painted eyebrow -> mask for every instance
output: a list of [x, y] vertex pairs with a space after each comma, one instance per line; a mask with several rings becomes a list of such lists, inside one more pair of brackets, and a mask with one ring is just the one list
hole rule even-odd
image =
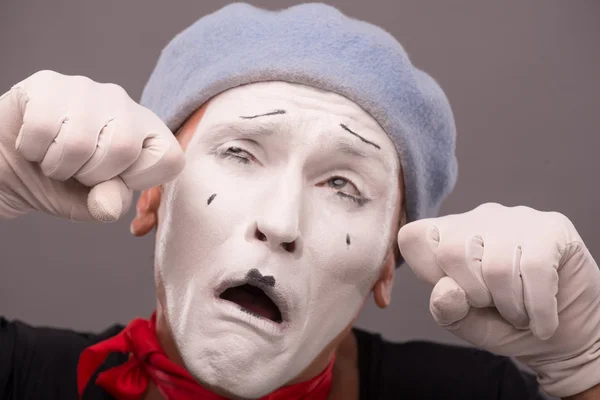
[[363, 142], [371, 145], [377, 148], [377, 149], [381, 149], [381, 147], [375, 143], [368, 140], [364, 138], [355, 132], [350, 129], [344, 124], [340, 124], [341, 127], [346, 131], [357, 137]]
[[253, 119], [261, 117], [277, 115], [284, 114], [286, 114], [286, 111], [281, 109], [279, 109], [263, 114], [256, 115], [250, 116], [241, 116], [238, 118], [245, 119]]

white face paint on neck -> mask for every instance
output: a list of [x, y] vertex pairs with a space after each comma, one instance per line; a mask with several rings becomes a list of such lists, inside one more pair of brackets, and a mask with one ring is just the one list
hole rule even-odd
[[[280, 82], [267, 82], [246, 85], [224, 92], [211, 101], [186, 151], [187, 165], [178, 178], [166, 186], [159, 214], [155, 264], [157, 280], [163, 283], [165, 296], [160, 300], [178, 348], [189, 371], [203, 383], [245, 398], [256, 398], [269, 393], [298, 376], [338, 334], [353, 321], [379, 275], [391, 239], [394, 208], [397, 200], [399, 161], [392, 141], [367, 113], [345, 97], [304, 86]], [[266, 293], [278, 307], [271, 307], [261, 294]], [[255, 286], [227, 290], [245, 283]]]

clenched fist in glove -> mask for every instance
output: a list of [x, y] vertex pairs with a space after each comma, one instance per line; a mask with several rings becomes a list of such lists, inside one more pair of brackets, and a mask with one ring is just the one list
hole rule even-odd
[[489, 202], [467, 213], [420, 220], [406, 225], [399, 232], [398, 241], [401, 252], [407, 263], [418, 277], [434, 285], [430, 301], [430, 312], [439, 324], [458, 336], [476, 346], [502, 355], [513, 356], [536, 371], [540, 385], [550, 395], [565, 397], [582, 392], [600, 383], [600, 270], [570, 220], [557, 212], [541, 212], [528, 207], [507, 207]]
[[51, 71], [40, 71], [16, 85], [0, 98], [0, 219], [12, 218], [36, 210], [75, 220], [113, 221], [125, 214], [131, 203], [133, 190], [140, 190], [172, 180], [184, 167], [184, 157], [180, 146], [171, 132], [154, 113], [133, 101], [121, 87], [113, 84], [101, 84], [81, 76], [67, 76]]

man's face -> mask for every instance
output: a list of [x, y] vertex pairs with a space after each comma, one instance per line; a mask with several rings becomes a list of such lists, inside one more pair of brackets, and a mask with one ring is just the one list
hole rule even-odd
[[304, 86], [278, 82], [267, 82], [242, 86], [225, 92], [211, 100], [186, 150], [187, 163], [183, 172], [165, 188], [160, 209], [156, 246], [156, 278], [165, 291], [159, 298], [179, 351], [189, 371], [207, 385], [225, 388], [231, 393], [246, 397], [260, 397], [300, 374], [335, 337], [353, 321], [378, 277], [391, 240], [398, 190], [399, 161], [393, 142], [367, 113], [345, 97]]

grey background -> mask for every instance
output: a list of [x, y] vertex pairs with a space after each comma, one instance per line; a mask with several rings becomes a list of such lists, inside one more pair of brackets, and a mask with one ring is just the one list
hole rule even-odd
[[[464, 0], [458, 1], [339, 1], [329, 1], [351, 15], [385, 27], [405, 46], [415, 64], [432, 74], [447, 92], [455, 112], [458, 129], [459, 180], [455, 191], [444, 205], [442, 213], [464, 212], [486, 201], [560, 211], [572, 219], [594, 255], [600, 254], [597, 207], [600, 202], [598, 150], [600, 146], [600, 1], [517, 0], [501, 1]], [[110, 225], [76, 224], [37, 214], [0, 224], [0, 314], [32, 323], [87, 330], [100, 330], [113, 323], [149, 315], [154, 307], [152, 268], [152, 237], [137, 239], [128, 234], [132, 213], [121, 222]], [[68, 74], [82, 74], [102, 82], [113, 82], [121, 85], [137, 100], [161, 49], [171, 37], [197, 18], [227, 3], [220, 1], [160, 1], [0, 0], [0, 93], [39, 69], [51, 69]], [[360, 327], [382, 332], [387, 338], [398, 340], [421, 338], [457, 343], [461, 342], [435, 325], [427, 310], [430, 287], [418, 282], [406, 267], [397, 274], [393, 305], [381, 312], [370, 301], [357, 323]], [[256, 6], [285, 7], [298, 1], [255, 1]]]

